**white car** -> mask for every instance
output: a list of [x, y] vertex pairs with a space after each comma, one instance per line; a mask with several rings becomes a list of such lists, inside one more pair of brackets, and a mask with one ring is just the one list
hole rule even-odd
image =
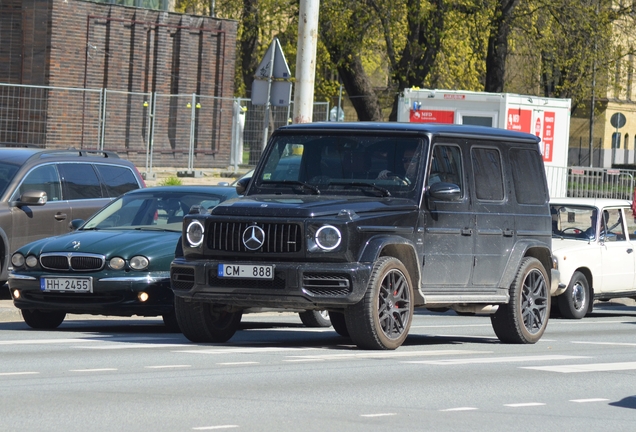
[[552, 250], [560, 271], [561, 283], [552, 304], [552, 309], [557, 308], [564, 318], [580, 319], [591, 312], [594, 300], [605, 300], [624, 297], [636, 298], [636, 282], [635, 278], [636, 256], [636, 223], [630, 201], [614, 199], [573, 198], [555, 198], [550, 201], [552, 217]]

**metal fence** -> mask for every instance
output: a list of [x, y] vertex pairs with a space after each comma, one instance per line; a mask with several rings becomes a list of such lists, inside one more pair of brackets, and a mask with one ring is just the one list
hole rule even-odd
[[633, 200], [635, 184], [634, 180], [636, 171], [632, 170], [582, 167], [568, 167], [568, 174], [567, 197], [613, 198], [629, 200]]
[[[265, 124], [265, 106], [253, 106], [248, 98], [222, 98], [193, 94], [171, 94], [127, 92], [104, 89], [85, 89], [7, 84], [0, 83], [0, 146], [27, 146], [45, 148], [71, 148], [114, 151], [151, 173], [154, 168], [167, 167], [183, 168], [186, 173], [205, 168], [236, 168], [240, 165], [255, 165], [263, 149]], [[268, 133], [291, 122], [291, 107], [271, 107], [268, 122]], [[327, 121], [329, 114], [329, 104], [317, 102], [314, 106], [313, 121]]]

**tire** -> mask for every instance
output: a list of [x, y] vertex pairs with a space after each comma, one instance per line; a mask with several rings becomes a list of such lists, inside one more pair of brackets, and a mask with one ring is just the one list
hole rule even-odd
[[372, 349], [393, 350], [402, 345], [408, 334], [413, 316], [412, 288], [411, 279], [406, 268], [401, 261], [393, 257], [381, 257], [375, 262], [365, 294], [361, 301], [345, 310], [346, 325], [353, 342], [361, 349]]
[[566, 291], [557, 297], [558, 306], [562, 316], [569, 319], [582, 319], [588, 312], [590, 304], [590, 293], [589, 284], [586, 277], [582, 273], [577, 271], [573, 275]]
[[501, 342], [515, 344], [532, 344], [537, 342], [541, 337], [546, 329], [549, 318], [551, 301], [548, 282], [548, 277], [545, 269], [538, 259], [527, 257], [522, 260], [515, 279], [510, 288], [510, 299], [508, 304], [500, 305], [496, 313], [491, 316], [492, 327]]
[[221, 309], [217, 308], [213, 304], [195, 301], [185, 302], [181, 297], [175, 297], [175, 309], [178, 325], [185, 337], [191, 341], [198, 343], [219, 343], [226, 342], [234, 335], [238, 328], [242, 317], [242, 311], [236, 312], [228, 312]]
[[331, 323], [328, 311], [324, 310], [318, 311], [310, 310], [298, 313], [302, 322], [306, 327], [315, 328], [326, 328], [331, 327]]
[[181, 332], [176, 316], [176, 312], [171, 312], [173, 313], [165, 314], [162, 317], [162, 318], [168, 332], [173, 333], [179, 333]]
[[349, 331], [348, 331], [344, 314], [340, 312], [329, 312], [330, 321], [335, 331], [341, 336], [349, 338]]
[[65, 318], [66, 314], [65, 312], [51, 311], [52, 312], [37, 310], [22, 309], [21, 311], [23, 319], [28, 326], [34, 329], [54, 329], [60, 326]]

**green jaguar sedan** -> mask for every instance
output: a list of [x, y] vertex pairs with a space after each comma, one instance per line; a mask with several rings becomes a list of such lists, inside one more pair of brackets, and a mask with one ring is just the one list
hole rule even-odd
[[71, 233], [32, 242], [18, 249], [11, 257], [13, 269], [8, 282], [14, 305], [21, 310], [24, 321], [33, 329], [56, 329], [69, 313], [120, 316], [161, 316], [170, 331], [179, 331], [174, 311], [173, 295], [170, 285], [169, 269], [182, 231], [182, 217], [189, 212], [205, 212], [225, 200], [238, 196], [234, 187], [214, 186], [162, 186], [131, 191], [123, 195], [102, 209], [87, 221], [76, 220], [71, 223], [78, 228]]

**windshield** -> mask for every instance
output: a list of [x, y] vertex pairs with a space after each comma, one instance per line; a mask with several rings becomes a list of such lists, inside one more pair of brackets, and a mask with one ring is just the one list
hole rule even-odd
[[249, 194], [259, 193], [278, 194], [288, 193], [314, 195], [326, 194], [353, 195], [384, 197], [388, 196], [414, 198], [419, 185], [418, 179], [421, 174], [420, 156], [426, 153], [424, 138], [404, 136], [387, 136], [353, 135], [349, 134], [301, 135], [278, 135], [270, 146]]
[[4, 194], [8, 186], [13, 179], [20, 166], [6, 163], [4, 162], [0, 162], [0, 196]]
[[207, 210], [212, 208], [227, 198], [222, 195], [195, 193], [173, 193], [155, 193], [133, 194], [121, 196], [94, 216], [81, 228], [85, 230], [92, 229], [155, 229], [174, 231], [181, 231], [183, 218], [189, 211], [192, 206], [197, 205]]
[[587, 240], [595, 240], [597, 233], [597, 217], [598, 211], [595, 207], [551, 204], [552, 226], [552, 231], [553, 237]]

